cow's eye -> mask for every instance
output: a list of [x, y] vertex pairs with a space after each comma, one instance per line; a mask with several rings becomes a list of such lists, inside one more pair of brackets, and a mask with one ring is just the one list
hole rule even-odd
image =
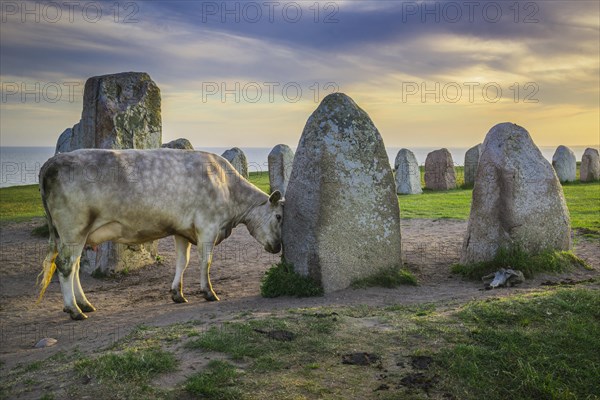
[[280, 221], [282, 220], [282, 216], [278, 214], [277, 213], [276, 218], [279, 222]]

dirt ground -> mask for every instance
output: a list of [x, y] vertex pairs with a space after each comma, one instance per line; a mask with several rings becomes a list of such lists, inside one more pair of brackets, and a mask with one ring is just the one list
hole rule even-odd
[[[375, 306], [422, 303], [457, 304], [490, 296], [502, 296], [539, 289], [544, 281], [558, 282], [567, 278], [577, 281], [600, 277], [600, 241], [575, 237], [574, 253], [587, 261], [595, 270], [591, 271], [581, 269], [565, 275], [540, 275], [515, 288], [485, 291], [481, 283], [465, 281], [450, 273], [450, 266], [458, 261], [462, 238], [466, 230], [466, 222], [453, 220], [402, 220], [404, 261], [420, 282], [418, 287], [405, 286], [394, 289], [375, 288], [356, 290], [350, 289], [315, 298], [287, 298], [267, 299], [260, 297], [259, 287], [261, 279], [267, 269], [279, 260], [279, 255], [272, 255], [264, 251], [243, 226], [236, 228], [231, 237], [217, 247], [211, 270], [212, 284], [220, 298], [220, 302], [207, 302], [200, 296], [198, 256], [194, 250], [185, 276], [184, 291], [189, 303], [177, 305], [170, 300], [169, 290], [174, 272], [175, 257], [173, 238], [162, 239], [158, 245], [162, 262], [129, 273], [101, 279], [82, 275], [82, 284], [88, 298], [97, 309], [86, 321], [71, 321], [62, 310], [62, 298], [57, 277], [53, 279], [42, 302], [36, 305], [37, 291], [35, 284], [46, 250], [46, 239], [31, 237], [30, 231], [43, 222], [39, 219], [29, 222], [7, 224], [2, 227], [0, 241], [0, 380], [13, 366], [44, 359], [60, 351], [77, 350], [85, 354], [93, 353], [124, 337], [138, 325], [159, 326], [192, 320], [210, 319], [215, 322], [224, 321], [248, 312], [258, 313], [291, 308], [326, 306], [343, 306], [365, 304]], [[46, 336], [58, 339], [58, 345], [42, 349], [33, 348], [34, 344]]]

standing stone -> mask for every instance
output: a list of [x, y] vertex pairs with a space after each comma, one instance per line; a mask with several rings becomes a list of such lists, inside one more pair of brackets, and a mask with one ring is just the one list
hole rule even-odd
[[194, 149], [191, 143], [187, 139], [183, 138], [179, 138], [165, 144], [162, 144], [161, 148], [181, 149], [182, 150], [194, 150]]
[[466, 186], [472, 187], [475, 181], [475, 177], [481, 153], [481, 144], [478, 144], [467, 151], [465, 155], [464, 166], [464, 182]]
[[552, 165], [555, 170], [560, 182], [571, 182], [576, 180], [576, 157], [573, 151], [567, 147], [560, 145], [556, 150], [553, 156], [552, 161]]
[[456, 180], [454, 166], [451, 154], [445, 147], [441, 149], [428, 153], [425, 164], [425, 184], [426, 188], [434, 190], [446, 190], [456, 188]]
[[248, 179], [249, 176], [248, 171], [248, 166], [246, 157], [243, 151], [237, 147], [233, 148], [225, 151], [221, 156], [229, 161], [232, 165], [244, 178]]
[[62, 153], [70, 151], [71, 143], [73, 139], [73, 129], [71, 128], [66, 128], [60, 135], [57, 141], [56, 147], [55, 150], [55, 154]]
[[[160, 147], [162, 134], [160, 90], [147, 73], [126, 72], [89, 78], [86, 82], [84, 91], [82, 116], [80, 122], [65, 130], [60, 136], [57, 143], [56, 152], [66, 152], [84, 148], [123, 149], [148, 149]], [[82, 270], [88, 273], [104, 274], [114, 271], [133, 269], [154, 262], [157, 252], [157, 241], [131, 246], [109, 242], [99, 245], [97, 251], [84, 250], [80, 263]]]
[[519, 248], [532, 256], [548, 249], [569, 250], [571, 246], [569, 216], [561, 185], [550, 163], [546, 160], [525, 129], [512, 123], [502, 123], [493, 127], [486, 136], [483, 146], [472, 197], [471, 209], [467, 232], [463, 245], [461, 263], [465, 264], [493, 259], [500, 248], [510, 250]]
[[283, 194], [285, 194], [291, 173], [294, 157], [294, 153], [289, 146], [283, 144], [279, 144], [271, 150], [268, 156], [268, 163], [270, 187], [271, 193], [278, 189]]
[[421, 181], [421, 176], [418, 163], [414, 153], [407, 149], [402, 148], [398, 153], [395, 160], [394, 171], [395, 169], [396, 194], [422, 194]]
[[326, 293], [346, 288], [354, 281], [376, 273], [384, 269], [401, 266], [401, 244], [399, 210], [393, 175], [381, 136], [366, 112], [359, 108], [351, 98], [341, 92], [327, 95], [309, 118], [302, 133], [294, 160], [292, 172], [286, 193], [282, 234], [284, 258], [293, 264], [296, 271], [305, 276], [310, 276], [322, 285]]
[[587, 148], [584, 152], [581, 163], [580, 170], [580, 180], [583, 182], [590, 182], [595, 181], [600, 179], [600, 156], [598, 150], [593, 148]]

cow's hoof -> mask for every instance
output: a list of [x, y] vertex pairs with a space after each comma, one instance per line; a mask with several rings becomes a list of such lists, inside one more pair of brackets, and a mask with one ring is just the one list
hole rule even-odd
[[84, 304], [80, 304], [78, 303], [79, 308], [84, 312], [92, 312], [96, 311], [96, 308], [92, 305], [90, 303]]
[[84, 314], [80, 312], [71, 312], [69, 313], [72, 320], [78, 320], [78, 321], [87, 319], [88, 317]]
[[186, 303], [188, 302], [186, 298], [178, 291], [174, 289], [170, 290], [172, 299], [175, 303]]
[[[79, 310], [75, 311], [71, 310], [66, 307], [64, 307], [63, 310], [63, 312], [69, 313], [71, 319], [74, 320], [84, 320], [88, 318], [87, 316], [80, 311]], [[93, 306], [89, 305], [94, 309]]]
[[208, 301], [218, 301], [220, 300], [218, 296], [213, 292], [202, 292], [204, 298]]
[[63, 310], [64, 312], [69, 313], [71, 319], [74, 320], [84, 320], [88, 318], [87, 316], [80, 311], [74, 311], [70, 310], [65, 307]]

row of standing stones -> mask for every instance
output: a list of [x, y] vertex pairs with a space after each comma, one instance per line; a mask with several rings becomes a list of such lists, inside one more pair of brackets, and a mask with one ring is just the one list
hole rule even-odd
[[[424, 167], [425, 173], [425, 188], [432, 190], [449, 190], [457, 187], [457, 182], [453, 159], [449, 151], [444, 148], [432, 152], [427, 155]], [[413, 152], [408, 149], [403, 148], [397, 154], [394, 165], [394, 174], [397, 194], [422, 194], [421, 175], [418, 162]], [[268, 168], [271, 191], [278, 190], [285, 193], [292, 168], [294, 156], [292, 149], [284, 144], [279, 144], [273, 148], [268, 157]], [[572, 150], [565, 146], [559, 146], [553, 156], [552, 165], [561, 183], [575, 181], [577, 164], [575, 155]], [[600, 179], [600, 157], [597, 149], [587, 148], [582, 157], [580, 178], [581, 182], [590, 182]], [[483, 144], [479, 144], [466, 151], [464, 162], [464, 186], [473, 187]], [[241, 149], [235, 147], [224, 152], [222, 156], [228, 160], [243, 177], [248, 178], [248, 164], [245, 154]], [[186, 139], [178, 139], [162, 146], [183, 149], [194, 149]], [[186, 146], [179, 145], [180, 141], [185, 141]]]
[[[427, 155], [424, 168], [425, 172], [425, 188], [433, 190], [448, 190], [456, 187], [456, 178], [453, 160], [449, 151], [444, 148], [432, 152]], [[396, 184], [396, 190], [398, 194], [418, 194], [422, 193], [420, 168], [415, 156], [409, 149], [401, 149], [396, 156], [394, 169]], [[552, 159], [552, 165], [561, 183], [576, 181], [577, 160], [574, 152], [567, 147], [561, 145], [556, 150]], [[598, 150], [593, 148], [587, 148], [582, 157], [580, 171], [580, 182], [591, 182], [600, 179], [600, 156]], [[482, 144], [478, 144], [466, 152], [464, 162], [464, 184], [470, 187], [474, 185], [477, 170], [482, 152]]]
[[[300, 274], [311, 276], [328, 292], [346, 288], [355, 280], [374, 274], [381, 270], [402, 265], [400, 215], [396, 193], [421, 193], [420, 175], [414, 154], [405, 148], [399, 152], [395, 162], [396, 182], [380, 134], [367, 113], [345, 94], [336, 93], [327, 96], [309, 118], [302, 133], [295, 155], [288, 145], [276, 145], [268, 156], [271, 190], [284, 191], [286, 199], [282, 236], [284, 257]], [[465, 165], [478, 165], [465, 170], [465, 181], [468, 174], [474, 183], [473, 198], [467, 233], [464, 239], [461, 262], [468, 263], [492, 259], [500, 248], [517, 245], [532, 254], [546, 249], [568, 250], [571, 246], [569, 217], [557, 174], [564, 164], [565, 150], [556, 149], [554, 169], [544, 158], [525, 129], [509, 122], [492, 127], [483, 144], [471, 148], [465, 157]], [[86, 83], [81, 122], [61, 134], [57, 144], [57, 153], [81, 148], [144, 149], [164, 147], [186, 150], [194, 149], [188, 140], [181, 138], [161, 146], [160, 91], [146, 73], [123, 73], [90, 78]], [[86, 250], [81, 263], [85, 272], [106, 272], [145, 265], [155, 260], [156, 242], [137, 246], [104, 243], [97, 251]], [[425, 164], [426, 188], [448, 189], [456, 185], [452, 158], [445, 148], [428, 154]], [[600, 167], [598, 152], [589, 148], [582, 159], [581, 180], [599, 179]], [[244, 178], [248, 176], [246, 156], [239, 148], [233, 148], [223, 154]]]

